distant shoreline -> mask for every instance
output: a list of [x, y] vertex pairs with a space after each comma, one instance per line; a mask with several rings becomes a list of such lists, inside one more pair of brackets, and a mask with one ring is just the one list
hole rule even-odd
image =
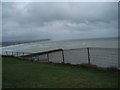
[[37, 40], [25, 41], [10, 41], [2, 42], [2, 46], [1, 44], [0, 47], [2, 47], [14, 45], [22, 44], [26, 43], [39, 42], [46, 41], [50, 41], [52, 39], [40, 39], [42, 40]]
[[[31, 40], [27, 41], [10, 41], [2, 42], [2, 44], [0, 44], [0, 47], [2, 47], [14, 45], [22, 44], [29, 43], [37, 42], [48, 41], [52, 41], [50, 40], [52, 39], [42, 39], [40, 40], [33, 40], [29, 41]], [[86, 40], [101, 40], [105, 39], [103, 40], [113, 39], [117, 39], [118, 40], [120, 38], [116, 37], [104, 37], [100, 38], [89, 38], [79, 39], [75, 39], [61, 40], [52, 40], [53, 41], [59, 42], [62, 41], [72, 41], [75, 40], [73, 41], [79, 40], [83, 40], [81, 41]]]

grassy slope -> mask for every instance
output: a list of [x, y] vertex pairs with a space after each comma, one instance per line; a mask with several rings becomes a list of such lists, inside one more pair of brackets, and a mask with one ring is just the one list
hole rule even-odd
[[118, 75], [115, 73], [99, 71], [94, 69], [83, 68], [72, 66], [61, 65], [55, 64], [49, 64], [33, 62], [28, 61], [18, 60], [14, 58], [6, 57], [4, 57], [3, 60], [3, 88], [40, 88], [92, 88], [111, 87], [118, 87]]
[[0, 56], [0, 90], [2, 87], [2, 58]]

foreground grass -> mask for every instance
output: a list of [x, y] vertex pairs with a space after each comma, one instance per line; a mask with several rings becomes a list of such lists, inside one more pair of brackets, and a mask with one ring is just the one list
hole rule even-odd
[[10, 57], [3, 57], [3, 61], [2, 59], [3, 65], [2, 63], [3, 69], [3, 80], [2, 85], [3, 83], [3, 88], [117, 88], [118, 86], [118, 74], [110, 72], [105, 72], [94, 69], [91, 69], [79, 67], [65, 65], [41, 63], [26, 61]]

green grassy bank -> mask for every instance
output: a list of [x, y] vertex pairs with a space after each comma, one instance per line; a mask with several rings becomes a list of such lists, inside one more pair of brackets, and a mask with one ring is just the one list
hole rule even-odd
[[46, 63], [42, 63], [26, 61], [20, 59], [9, 57], [3, 57], [2, 64], [3, 73], [2, 84], [3, 88], [117, 88], [118, 86], [118, 75], [117, 73], [100, 71], [96, 69], [87, 68], [71, 66], [69, 65], [51, 64]]

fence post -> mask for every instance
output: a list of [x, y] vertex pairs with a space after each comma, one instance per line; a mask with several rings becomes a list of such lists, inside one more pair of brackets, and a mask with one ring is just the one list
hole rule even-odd
[[38, 55], [38, 57], [38, 62], [40, 59]]
[[24, 57], [24, 53], [23, 51], [23, 55]]
[[49, 54], [47, 53], [48, 63], [49, 61]]
[[64, 51], [62, 49], [62, 51], [63, 63], [65, 63], [64, 56]]
[[6, 50], [6, 54], [7, 56], [7, 52]]
[[89, 48], [87, 48], [88, 56], [88, 64], [90, 64], [90, 55]]
[[13, 50], [12, 52], [12, 57], [13, 55]]
[[17, 51], [17, 55], [18, 57], [18, 53]]

